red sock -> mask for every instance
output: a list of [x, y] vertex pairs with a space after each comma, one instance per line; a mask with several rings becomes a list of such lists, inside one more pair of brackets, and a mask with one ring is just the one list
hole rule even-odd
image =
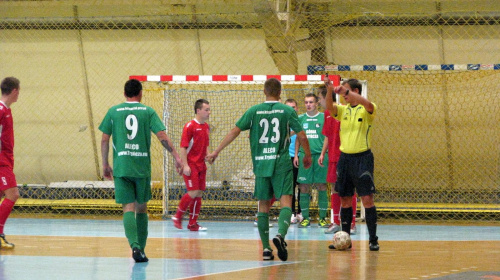
[[270, 201], [270, 206], [271, 208], [276, 200], [276, 197], [275, 199], [274, 194], [272, 198]]
[[4, 226], [7, 219], [12, 210], [15, 203], [15, 202], [5, 198], [0, 206], [0, 234], [3, 234], [4, 232]]
[[182, 219], [182, 217], [193, 200], [194, 199], [190, 197], [188, 193], [186, 193], [181, 199], [179, 203], [179, 204], [175, 217], [179, 219]]
[[200, 197], [196, 197], [192, 202], [190, 205], [189, 225], [191, 225], [196, 224], [200, 211], [202, 202], [201, 204], [202, 198]]
[[331, 207], [333, 210], [334, 222], [335, 224], [340, 225], [340, 214], [341, 202], [340, 197], [338, 193], [333, 193], [331, 196]]
[[357, 207], [357, 197], [355, 194], [352, 198], [352, 202], [353, 216], [352, 220], [351, 227], [355, 226], [356, 215], [357, 209], [356, 211]]

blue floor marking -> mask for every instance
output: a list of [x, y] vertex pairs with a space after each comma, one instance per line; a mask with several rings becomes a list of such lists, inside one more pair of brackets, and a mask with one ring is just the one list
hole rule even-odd
[[[7, 221], [5, 231], [6, 235], [55, 236], [94, 237], [124, 237], [123, 225], [121, 220], [39, 219], [26, 219], [12, 218]], [[378, 224], [377, 233], [381, 241], [450, 241], [473, 240], [500, 241], [500, 226], [446, 226], [424, 225], [392, 225]], [[170, 220], [163, 221], [149, 221], [149, 238], [190, 238], [213, 239], [250, 240], [260, 240], [257, 228], [253, 226], [253, 222], [224, 222], [200, 221], [200, 224], [208, 228], [208, 232], [191, 232], [185, 229], [181, 230], [174, 228]], [[310, 228], [298, 228], [296, 224], [291, 226], [286, 237], [287, 240], [328, 240], [332, 239], [332, 234], [324, 234], [324, 229], [314, 225]], [[358, 233], [352, 236], [352, 240], [368, 240], [366, 224], [357, 224]], [[270, 230], [271, 237], [277, 234], [278, 228], [276, 223]]]

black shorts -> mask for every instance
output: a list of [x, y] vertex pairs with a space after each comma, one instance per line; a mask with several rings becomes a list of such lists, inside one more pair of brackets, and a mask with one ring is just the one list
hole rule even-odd
[[360, 197], [375, 193], [375, 188], [373, 176], [374, 166], [374, 158], [372, 152], [370, 150], [356, 154], [349, 154], [341, 153], [337, 167], [337, 181], [335, 185], [335, 189], [339, 194], [340, 197], [344, 197], [353, 196], [355, 191]]

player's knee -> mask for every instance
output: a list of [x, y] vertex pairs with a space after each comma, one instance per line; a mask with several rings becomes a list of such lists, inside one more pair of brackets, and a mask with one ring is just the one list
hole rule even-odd
[[193, 191], [188, 191], [188, 195], [192, 198], [201, 197], [202, 195], [202, 191], [200, 190], [191, 190]]
[[136, 213], [147, 213], [147, 204], [145, 203], [143, 204], [137, 204], [136, 207]]
[[20, 195], [19, 191], [17, 187], [9, 189], [5, 191], [4, 192], [5, 198], [6, 198], [14, 202], [16, 202], [20, 196]]
[[317, 187], [318, 191], [326, 191], [327, 189], [327, 185], [325, 184], [318, 184]]
[[131, 203], [129, 203], [123, 204], [123, 211], [124, 213], [129, 212], [135, 212], [135, 203], [133, 202]]
[[370, 208], [374, 206], [375, 206], [374, 203], [373, 195], [365, 195], [367, 196], [362, 196], [361, 199], [362, 203], [365, 208]]
[[308, 184], [299, 184], [299, 188], [301, 193], [309, 193], [310, 189], [310, 185]]
[[348, 208], [352, 207], [352, 197], [350, 196], [346, 197], [341, 197], [341, 207], [344, 208]]

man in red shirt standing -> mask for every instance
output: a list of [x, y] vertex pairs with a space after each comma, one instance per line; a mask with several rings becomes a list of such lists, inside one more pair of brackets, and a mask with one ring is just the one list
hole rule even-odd
[[7, 219], [12, 210], [15, 203], [19, 197], [19, 193], [15, 176], [13, 171], [14, 165], [14, 141], [13, 120], [10, 107], [12, 103], [16, 102], [19, 96], [20, 82], [17, 78], [11, 77], [7, 77], [1, 81], [1, 88], [2, 96], [0, 102], [0, 177], [0, 198], [5, 195], [5, 198], [0, 206], [0, 249], [13, 249], [15, 245], [6, 241], [4, 233], [4, 226]]
[[200, 226], [197, 222], [198, 216], [200, 212], [203, 191], [206, 189], [206, 172], [207, 168], [205, 162], [205, 158], [208, 153], [209, 139], [209, 125], [205, 122], [209, 119], [210, 111], [210, 106], [208, 101], [204, 99], [200, 99], [195, 102], [194, 108], [196, 116], [184, 126], [181, 141], [180, 155], [184, 164], [183, 171], [183, 176], [187, 188], [187, 192], [181, 199], [176, 214], [172, 219], [175, 227], [182, 230], [182, 218], [188, 207], [190, 208], [188, 228], [191, 231], [205, 231], [208, 229]]

